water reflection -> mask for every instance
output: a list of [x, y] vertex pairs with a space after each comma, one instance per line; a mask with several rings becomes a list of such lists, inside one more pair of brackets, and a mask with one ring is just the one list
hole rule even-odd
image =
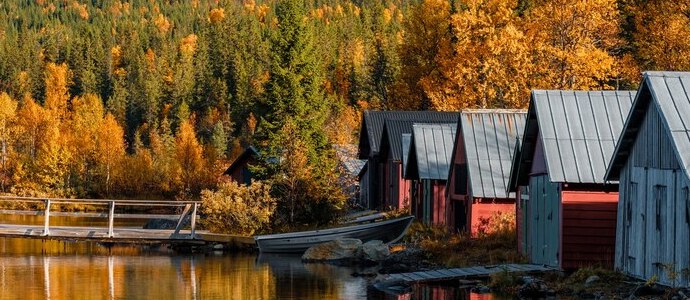
[[0, 299], [84, 299], [89, 298], [112, 299], [354, 299], [367, 298], [366, 279], [350, 276], [354, 269], [317, 264], [302, 264], [299, 257], [258, 257], [254, 254], [197, 255], [178, 255], [163, 248], [107, 247], [91, 243], [77, 243], [7, 238], [0, 240]]

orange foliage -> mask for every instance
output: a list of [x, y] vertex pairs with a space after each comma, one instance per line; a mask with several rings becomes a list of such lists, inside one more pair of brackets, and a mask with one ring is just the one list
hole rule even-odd
[[69, 98], [70, 98], [69, 92], [70, 74], [69, 70], [66, 64], [47, 63], [45, 71], [45, 108], [57, 114], [57, 116], [61, 118], [65, 116]]

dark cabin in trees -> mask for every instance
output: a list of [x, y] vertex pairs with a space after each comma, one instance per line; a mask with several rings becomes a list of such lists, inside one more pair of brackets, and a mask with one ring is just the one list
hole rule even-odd
[[463, 110], [459, 119], [448, 182], [447, 195], [451, 212], [449, 221], [454, 231], [466, 231], [476, 235], [480, 230], [486, 230], [484, 221], [488, 221], [492, 216], [498, 213], [515, 214], [515, 194], [507, 192], [507, 187], [517, 138], [521, 135], [525, 125], [526, 110]]
[[258, 152], [253, 146], [249, 146], [238, 156], [223, 174], [229, 176], [234, 181], [241, 184], [251, 184], [252, 179], [252, 175], [249, 169], [249, 165], [256, 163], [256, 160], [258, 156]]
[[457, 124], [422, 124], [414, 123], [411, 137], [409, 154], [405, 173], [406, 179], [414, 180], [412, 187], [412, 201], [411, 205], [412, 211], [416, 218], [429, 225], [448, 226], [448, 218], [449, 210], [445, 195], [446, 186], [451, 160]]
[[647, 280], [655, 276], [662, 283], [673, 286], [690, 286], [690, 278], [690, 191], [690, 73], [672, 72], [646, 72], [629, 116], [620, 137], [605, 180], [619, 180], [620, 198], [618, 208], [615, 261], [616, 268], [629, 275]]
[[568, 269], [591, 265], [612, 266], [614, 256], [618, 187], [616, 183], [604, 183], [604, 175], [634, 98], [635, 91], [549, 91], [537, 90], [532, 92], [521, 145], [513, 163], [509, 188], [520, 195], [517, 208], [519, 250], [528, 256], [530, 262]]
[[[412, 122], [439, 123], [455, 123], [460, 113], [446, 112], [424, 111], [366, 111], [363, 113], [359, 139], [359, 158], [367, 160], [366, 176], [368, 180], [368, 184], [359, 184], [368, 188], [368, 200], [362, 202], [368, 203], [368, 208], [378, 210], [386, 208], [386, 203], [394, 203], [397, 201], [385, 199], [386, 193], [391, 187], [385, 185], [385, 182], [397, 182], [393, 180], [386, 181], [387, 174], [401, 174], [401, 164], [400, 160], [396, 163], [389, 163], [380, 158], [380, 148], [386, 120], [395, 120]], [[411, 133], [411, 126], [410, 128], [400, 133]], [[396, 147], [401, 147], [399, 144], [394, 142], [390, 145]], [[398, 175], [399, 180], [402, 180], [401, 175]], [[397, 203], [401, 203], [398, 197]]]

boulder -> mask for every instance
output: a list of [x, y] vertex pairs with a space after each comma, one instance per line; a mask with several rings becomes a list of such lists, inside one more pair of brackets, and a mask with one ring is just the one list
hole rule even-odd
[[340, 239], [324, 243], [310, 247], [302, 256], [302, 260], [307, 262], [322, 261], [347, 261], [356, 260], [358, 257], [358, 252], [362, 245], [361, 239]]
[[362, 245], [362, 249], [361, 253], [362, 255], [362, 259], [370, 261], [379, 262], [383, 260], [389, 256], [390, 252], [388, 246], [383, 243], [382, 241], [378, 240], [373, 240], [367, 242]]

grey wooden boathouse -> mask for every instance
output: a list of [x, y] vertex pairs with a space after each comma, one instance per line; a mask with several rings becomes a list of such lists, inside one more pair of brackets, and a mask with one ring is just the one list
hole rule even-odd
[[646, 72], [619, 140], [606, 175], [606, 181], [620, 180], [615, 259], [616, 268], [632, 276], [644, 279], [655, 277], [661, 282], [669, 285], [690, 286], [690, 203], [689, 199], [690, 175], [690, 73], [672, 72]]

